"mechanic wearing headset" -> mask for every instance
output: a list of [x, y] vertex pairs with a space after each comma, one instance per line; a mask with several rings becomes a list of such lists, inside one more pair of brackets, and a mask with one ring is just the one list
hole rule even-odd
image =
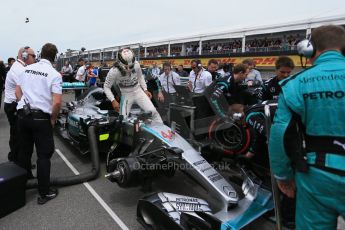
[[8, 121], [10, 125], [10, 139], [9, 141], [10, 151], [8, 155], [8, 161], [17, 161], [18, 148], [19, 144], [18, 142], [17, 123], [17, 101], [15, 91], [17, 84], [19, 76], [24, 72], [25, 66], [35, 63], [36, 56], [34, 50], [28, 46], [19, 49], [17, 60], [13, 64], [7, 74], [5, 82], [5, 93], [4, 106], [4, 110], [7, 116]]
[[[297, 202], [296, 215], [296, 228], [301, 230], [312, 229], [336, 229], [338, 215], [345, 217], [345, 121], [344, 117], [345, 111], [345, 58], [341, 53], [345, 48], [345, 29], [341, 26], [328, 25], [319, 27], [312, 31], [310, 40], [301, 41], [298, 45], [298, 50], [301, 55], [310, 58], [313, 66], [283, 81], [281, 85], [282, 89], [270, 134], [269, 145], [269, 150], [271, 169], [277, 181], [279, 189], [289, 197], [294, 197], [297, 189], [296, 198]], [[300, 151], [293, 152], [288, 150], [287, 145], [291, 145], [291, 140], [296, 140], [298, 136], [302, 136], [296, 146], [301, 146]], [[294, 124], [298, 124], [298, 130]]]
[[51, 163], [50, 159], [54, 151], [53, 127], [55, 123], [61, 106], [62, 88], [62, 78], [59, 72], [54, 69], [52, 64], [55, 62], [58, 51], [55, 45], [47, 42], [41, 49], [41, 59], [38, 63], [28, 66], [19, 78], [18, 84], [16, 87], [16, 96], [19, 101], [17, 106], [18, 114], [18, 125], [20, 141], [20, 145], [18, 157], [18, 164], [29, 172], [31, 168], [31, 159], [33, 151], [33, 146], [35, 145], [37, 156], [37, 170], [38, 188], [39, 196], [37, 200], [38, 204], [43, 204], [50, 200], [55, 198], [58, 194], [58, 190], [50, 187], [50, 173]]
[[[104, 85], [104, 91], [107, 97], [112, 103], [112, 105], [115, 111], [120, 112], [121, 115], [128, 116], [133, 103], [137, 103], [145, 112], [152, 112], [153, 121], [163, 123], [163, 122], [159, 114], [153, 105], [150, 99], [152, 97], [151, 93], [147, 90], [147, 86], [144, 79], [139, 63], [135, 59], [134, 53], [129, 49], [121, 49], [117, 54], [115, 63], [108, 73]], [[118, 85], [120, 89], [122, 95], [120, 104], [116, 101], [111, 89], [114, 84]]]

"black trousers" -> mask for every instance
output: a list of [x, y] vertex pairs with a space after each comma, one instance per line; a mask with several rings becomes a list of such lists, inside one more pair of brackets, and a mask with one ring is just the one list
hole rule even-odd
[[0, 107], [1, 109], [2, 100], [3, 86], [3, 84], [0, 84]]
[[30, 177], [31, 167], [31, 159], [33, 151], [33, 147], [35, 143], [35, 145], [37, 156], [37, 168], [38, 190], [40, 195], [44, 195], [49, 192], [50, 180], [51, 157], [54, 152], [54, 145], [53, 132], [50, 119], [50, 115], [42, 112], [33, 112], [29, 115], [25, 115], [23, 111], [19, 109], [18, 114], [18, 127], [20, 131], [19, 135], [20, 139], [20, 145], [18, 157], [18, 164], [27, 170]]
[[10, 136], [9, 143], [10, 151], [8, 154], [8, 160], [11, 161], [15, 161], [17, 160], [18, 150], [18, 145], [19, 147], [18, 140], [17, 121], [17, 112], [16, 108], [17, 104], [16, 102], [11, 102], [13, 103], [4, 103], [4, 110], [7, 116], [8, 121], [10, 125]]

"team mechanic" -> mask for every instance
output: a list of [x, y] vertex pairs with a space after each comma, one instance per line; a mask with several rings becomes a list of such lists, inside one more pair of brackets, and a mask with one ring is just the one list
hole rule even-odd
[[[263, 101], [274, 100], [275, 103], [278, 98], [281, 91], [281, 87], [278, 82], [280, 82], [288, 77], [291, 73], [294, 68], [294, 64], [292, 59], [285, 56], [281, 56], [275, 61], [276, 76], [273, 77], [264, 82], [260, 98]], [[265, 118], [263, 108], [264, 106], [260, 104], [260, 105], [252, 108], [248, 111], [246, 111], [246, 122], [254, 131], [254, 141], [249, 152], [248, 157], [253, 157], [254, 154], [263, 154], [263, 152], [268, 152], [266, 146], [266, 135]], [[268, 155], [266, 159], [268, 166]], [[273, 116], [275, 111], [272, 111]], [[261, 155], [260, 157], [265, 157]]]
[[[310, 41], [305, 40], [300, 46], [299, 51], [305, 50], [304, 55], [307, 56], [308, 48], [313, 47], [313, 52], [309, 53], [313, 66], [308, 69], [285, 80], [282, 84], [282, 93], [279, 97], [278, 106], [271, 131], [269, 143], [269, 151], [271, 168], [276, 178], [281, 191], [290, 197], [295, 197], [295, 182], [297, 189], [296, 227], [301, 230], [316, 229], [337, 229], [337, 218], [340, 214], [345, 218], [345, 117], [345, 57], [340, 53], [345, 47], [345, 29], [340, 26], [329, 25], [316, 28], [312, 32]], [[287, 151], [286, 146], [292, 143], [286, 141], [292, 134], [295, 120], [304, 134], [303, 150], [295, 153]], [[296, 166], [295, 176], [292, 164]], [[287, 154], [292, 155], [290, 160]], [[305, 48], [301, 49], [304, 44]]]
[[[233, 76], [229, 76], [217, 79], [211, 85], [206, 88], [205, 93], [213, 110], [219, 117], [224, 118], [228, 115], [229, 108], [228, 107], [230, 104], [230, 111], [235, 112], [243, 113], [243, 105], [246, 104], [243, 97], [243, 87], [241, 84], [245, 79], [249, 73], [249, 69], [247, 65], [243, 64], [239, 64], [234, 67], [233, 72]], [[224, 96], [225, 96], [226, 101], [223, 100]]]
[[50, 188], [50, 172], [51, 164], [50, 159], [54, 151], [53, 127], [57, 118], [61, 106], [62, 84], [62, 77], [52, 66], [58, 51], [54, 44], [48, 43], [42, 47], [41, 54], [41, 59], [38, 63], [28, 66], [20, 77], [16, 89], [16, 96], [19, 101], [17, 106], [18, 112], [18, 127], [20, 131], [19, 136], [21, 145], [19, 149], [18, 164], [29, 172], [31, 167], [31, 159], [33, 151], [33, 145], [35, 144], [37, 156], [37, 173], [39, 197], [38, 198], [38, 204], [43, 204], [50, 200], [55, 198], [58, 194], [57, 189]]
[[[121, 115], [128, 116], [133, 103], [137, 103], [144, 111], [148, 112], [152, 112], [153, 121], [163, 123], [162, 119], [150, 100], [152, 96], [148, 90], [144, 79], [142, 73], [139, 63], [135, 59], [134, 53], [129, 49], [124, 49], [119, 51], [118, 51], [115, 64], [110, 70], [107, 75], [104, 85], [104, 91], [107, 97], [112, 103], [112, 105], [115, 111], [120, 112]], [[114, 84], [118, 85], [120, 89], [122, 95], [120, 104], [116, 101], [111, 89]]]
[[19, 143], [18, 145], [17, 119], [17, 101], [15, 93], [16, 86], [18, 81], [18, 77], [24, 72], [25, 66], [35, 63], [35, 58], [36, 56], [33, 49], [28, 46], [24, 47], [19, 49], [18, 54], [17, 60], [13, 64], [8, 73], [5, 82], [5, 93], [4, 106], [4, 110], [7, 116], [10, 127], [10, 137], [9, 141], [10, 151], [8, 155], [8, 160], [15, 162], [17, 159]]
[[[244, 157], [252, 159], [250, 160], [262, 166], [267, 170], [266, 174], [261, 170], [260, 174], [268, 175], [270, 166], [269, 163], [268, 150], [266, 132], [266, 128], [264, 110], [265, 105], [261, 103], [250, 108], [246, 112], [246, 123], [252, 130], [252, 136], [253, 140], [249, 150]], [[281, 56], [275, 61], [276, 76], [275, 76], [264, 82], [262, 87], [261, 100], [264, 101], [277, 102], [281, 89], [279, 83], [289, 76], [294, 68], [294, 64], [292, 59], [285, 56]], [[295, 228], [295, 199], [289, 198], [283, 194], [281, 202], [282, 210], [282, 222], [284, 226], [291, 229]], [[275, 111], [275, 107], [270, 107], [272, 118]]]

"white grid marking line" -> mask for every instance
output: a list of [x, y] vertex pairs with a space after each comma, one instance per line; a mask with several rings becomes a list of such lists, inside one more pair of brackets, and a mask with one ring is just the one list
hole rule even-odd
[[[84, 185], [95, 198], [108, 213], [112, 218], [120, 227], [121, 229], [125, 230], [129, 230], [129, 229], [123, 222], [114, 212], [105, 202], [97, 193], [89, 184], [90, 183], [85, 182]], [[79, 175], [80, 174], [77, 170], [68, 160], [62, 153], [59, 149], [55, 149], [58, 154], [66, 164], [72, 171], [75, 175]]]

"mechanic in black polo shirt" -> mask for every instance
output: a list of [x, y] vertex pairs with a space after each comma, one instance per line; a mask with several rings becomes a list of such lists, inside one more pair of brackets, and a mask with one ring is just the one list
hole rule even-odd
[[275, 65], [276, 72], [276, 76], [273, 77], [264, 82], [263, 87], [262, 101], [269, 100], [277, 100], [279, 95], [281, 91], [281, 88], [279, 84], [280, 81], [286, 78], [290, 75], [294, 68], [295, 67], [292, 59], [283, 55], [276, 60]]
[[241, 84], [245, 79], [247, 77], [249, 70], [248, 66], [244, 64], [239, 64], [234, 67], [233, 76], [229, 76], [217, 79], [218, 80], [213, 81], [211, 85], [206, 88], [205, 93], [212, 109], [218, 116], [223, 118], [228, 116], [229, 111], [238, 113], [242, 113], [244, 108], [244, 104], [246, 104], [243, 92], [247, 87]]

